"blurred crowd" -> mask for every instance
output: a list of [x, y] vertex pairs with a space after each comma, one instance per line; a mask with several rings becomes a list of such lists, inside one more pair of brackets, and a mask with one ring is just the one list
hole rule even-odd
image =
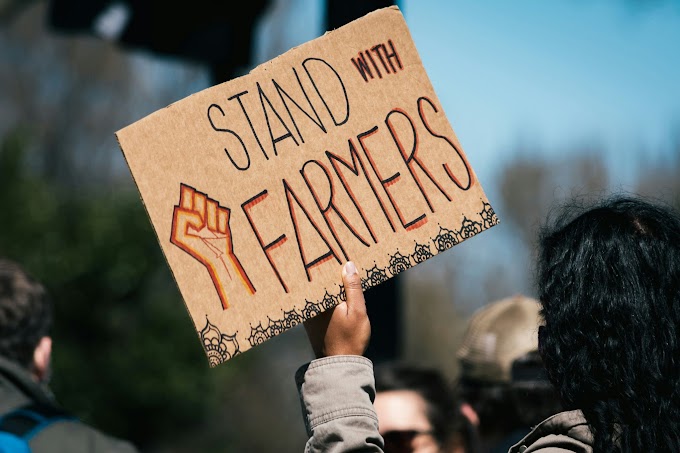
[[[680, 393], [678, 389], [680, 348], [677, 332], [680, 322], [680, 214], [660, 201], [617, 195], [586, 208], [567, 205], [540, 237], [536, 281], [539, 300], [517, 295], [487, 304], [473, 315], [457, 354], [462, 369], [459, 380], [451, 383], [436, 369], [398, 363], [374, 364], [364, 356], [372, 334], [362, 284], [354, 262], [346, 262], [342, 271], [346, 300], [303, 323], [316, 358], [299, 369], [295, 376], [308, 437], [305, 452], [411, 452], [415, 453], [488, 452], [598, 452], [679, 451]], [[13, 261], [3, 259], [0, 265], [0, 450], [9, 442], [23, 442], [37, 452], [135, 452], [133, 445], [106, 435], [63, 410], [50, 391], [53, 305], [44, 287]]]
[[536, 283], [539, 301], [519, 296], [491, 303], [473, 315], [458, 355], [462, 368], [458, 399], [437, 371], [399, 365], [381, 365], [375, 368], [375, 386], [371, 385], [372, 367], [362, 356], [370, 339], [365, 303], [355, 266], [349, 261], [342, 272], [348, 300], [317, 318], [305, 322], [317, 359], [299, 370], [297, 380], [309, 439], [306, 451], [469, 452], [532, 453], [674, 451], [680, 450], [680, 393], [678, 389], [680, 348], [677, 332], [680, 321], [680, 214], [663, 202], [616, 194], [589, 206], [564, 205], [556, 219], [542, 230], [539, 240]]
[[[338, 356], [365, 357], [371, 346], [398, 343], [373, 316], [371, 340], [361, 337], [353, 348], [338, 340], [343, 354], [330, 354], [313, 342], [318, 357], [297, 375], [305, 425], [279, 410], [299, 406], [291, 378], [279, 374], [308, 360], [307, 340], [294, 332], [260, 356], [257, 351], [222, 369], [209, 370], [183, 310], [180, 298], [121, 156], [111, 157], [114, 129], [209, 84], [221, 82], [247, 70], [251, 29], [268, 2], [251, 2], [241, 23], [230, 18], [231, 5], [202, 11], [229, 19], [220, 24], [225, 41], [235, 29], [232, 54], [216, 60], [187, 57], [192, 48], [159, 49], [143, 27], [131, 27], [128, 34], [96, 19], [105, 12], [115, 19], [124, 9], [106, 8], [110, 4], [148, 8], [151, 2], [0, 2], [0, 48], [4, 64], [0, 69], [0, 294], [0, 435], [15, 434], [37, 452], [87, 452], [299, 451], [307, 435], [309, 451], [344, 451], [346, 439], [360, 443], [353, 451], [442, 452], [679, 451], [680, 349], [677, 332], [680, 302], [678, 202], [680, 161], [641, 164], [635, 193], [659, 195], [675, 206], [640, 198], [598, 198], [610, 184], [611, 170], [586, 147], [553, 159], [519, 158], [509, 162], [498, 179], [499, 202], [509, 233], [521, 248], [518, 267], [524, 267], [525, 254], [537, 264], [531, 291], [509, 280], [505, 269], [474, 270], [492, 283], [472, 294], [437, 292], [430, 282], [414, 299], [427, 302], [435, 319], [437, 307], [463, 303], [479, 308], [468, 316], [438, 316], [448, 329], [433, 328], [431, 318], [419, 324], [442, 350], [419, 338], [418, 351], [370, 363], [356, 358], [344, 364], [330, 359]], [[337, 27], [371, 10], [394, 2], [329, 2], [327, 29]], [[573, 182], [600, 202], [583, 207], [562, 203], [562, 215], [546, 220], [548, 209], [561, 200], [556, 190]], [[122, 48], [162, 52], [179, 59], [172, 76], [154, 78], [154, 68]], [[332, 415], [313, 422], [309, 410], [320, 406], [325, 415], [337, 410], [362, 438], [347, 437]], [[182, 8], [158, 31], [170, 36], [187, 17]], [[43, 29], [106, 39], [72, 41], [47, 35]], [[399, 295], [386, 291], [394, 300], [378, 300], [374, 291], [365, 294], [369, 309], [397, 301]], [[206, 41], [221, 42], [197, 26], [196, 50]], [[325, 319], [321, 335], [309, 337], [323, 343], [334, 319]], [[463, 332], [453, 349], [444, 340]], [[209, 81], [194, 64], [209, 65]], [[327, 359], [336, 371], [324, 375]], [[354, 413], [341, 405], [356, 402]], [[549, 226], [537, 236], [536, 224]], [[395, 278], [382, 286], [395, 288]]]

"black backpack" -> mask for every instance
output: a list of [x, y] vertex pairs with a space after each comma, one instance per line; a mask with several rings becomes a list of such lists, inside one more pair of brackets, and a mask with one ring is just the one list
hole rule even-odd
[[0, 417], [0, 453], [30, 453], [31, 451], [29, 444], [30, 439], [43, 429], [52, 423], [61, 420], [70, 419], [74, 419], [74, 417], [59, 409], [51, 406], [36, 404], [30, 404], [14, 410]]

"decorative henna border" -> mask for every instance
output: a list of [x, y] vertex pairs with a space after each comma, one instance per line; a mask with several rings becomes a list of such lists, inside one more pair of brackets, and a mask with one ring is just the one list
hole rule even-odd
[[[398, 250], [390, 256], [388, 264], [382, 268], [376, 264], [365, 271], [366, 275], [361, 280], [364, 291], [383, 282], [420, 263], [499, 223], [499, 219], [489, 203], [483, 201], [483, 207], [477, 220], [470, 220], [465, 215], [459, 230], [452, 230], [440, 225], [439, 233], [427, 243], [421, 244], [416, 242], [412, 253], [404, 254]], [[340, 285], [337, 289], [329, 292], [327, 288], [321, 299], [315, 302], [307, 300], [302, 308], [295, 307], [289, 311], [283, 311], [279, 320], [267, 316], [266, 326], [261, 322], [251, 328], [250, 334], [246, 339], [251, 347], [257, 346], [291, 328], [296, 326], [345, 300], [344, 286]], [[241, 353], [236, 332], [232, 335], [221, 333], [217, 327], [209, 322], [206, 315], [206, 326], [199, 333], [212, 368]]]
[[210, 366], [214, 367], [228, 360], [241, 353], [240, 347], [237, 338], [238, 330], [231, 335], [221, 333], [219, 329], [209, 321], [206, 314], [206, 325], [199, 333], [201, 340], [209, 361]]

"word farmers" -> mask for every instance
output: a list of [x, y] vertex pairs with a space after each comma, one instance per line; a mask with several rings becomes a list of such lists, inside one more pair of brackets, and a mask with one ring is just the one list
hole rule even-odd
[[[437, 131], [434, 124], [443, 119], [443, 112], [426, 96], [418, 98], [413, 112], [395, 107], [384, 116], [384, 125], [376, 125], [346, 140], [345, 144], [318, 154], [322, 157], [305, 161], [298, 171], [299, 177], [284, 177], [243, 198], [239, 206], [222, 206], [219, 201], [187, 185], [181, 185], [179, 202], [173, 213], [172, 242], [204, 265], [210, 274], [225, 309], [229, 306], [226, 294], [253, 295], [257, 286], [238, 256], [260, 257], [258, 268], [267, 267], [271, 270], [270, 276], [278, 282], [283, 292], [290, 293], [290, 284], [281, 269], [298, 265], [310, 283], [313, 279], [315, 270], [329, 262], [341, 263], [353, 259], [389, 235], [416, 230], [428, 222], [428, 215], [455, 201], [457, 193], [468, 190], [474, 183], [474, 173], [453, 139]], [[248, 227], [235, 230], [230, 227], [230, 221], [245, 221]], [[443, 147], [449, 151], [433, 153], [430, 149]], [[249, 237], [233, 237], [232, 231], [236, 231]]]

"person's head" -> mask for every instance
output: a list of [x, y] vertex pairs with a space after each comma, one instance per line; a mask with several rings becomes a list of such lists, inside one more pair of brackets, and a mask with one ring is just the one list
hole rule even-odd
[[376, 392], [375, 407], [378, 417], [380, 434], [384, 437], [386, 453], [424, 453], [465, 452], [468, 445], [474, 442], [474, 434], [459, 410], [459, 404], [452, 388], [441, 373], [436, 369], [421, 367], [398, 363], [384, 363], [375, 366]]
[[539, 332], [539, 349], [549, 375], [567, 408], [582, 410], [594, 434], [594, 451], [677, 451], [680, 441], [680, 278], [680, 219], [677, 213], [661, 204], [651, 203], [639, 198], [618, 196], [589, 207], [565, 206], [551, 226], [545, 228], [540, 236], [537, 279], [544, 323]]
[[30, 371], [37, 381], [45, 381], [49, 374], [51, 351], [51, 340], [49, 333], [52, 322], [52, 304], [43, 286], [29, 275], [16, 263], [6, 259], [0, 258], [0, 356]]
[[522, 295], [517, 295], [489, 303], [476, 311], [471, 317], [457, 354], [460, 369], [459, 386], [463, 401], [471, 407], [472, 417], [476, 419], [482, 444], [485, 449], [490, 449], [502, 443], [512, 443], [512, 436], [519, 440], [530, 428], [561, 409], [556, 393], [546, 376], [538, 351], [538, 328], [541, 322], [539, 301]]

